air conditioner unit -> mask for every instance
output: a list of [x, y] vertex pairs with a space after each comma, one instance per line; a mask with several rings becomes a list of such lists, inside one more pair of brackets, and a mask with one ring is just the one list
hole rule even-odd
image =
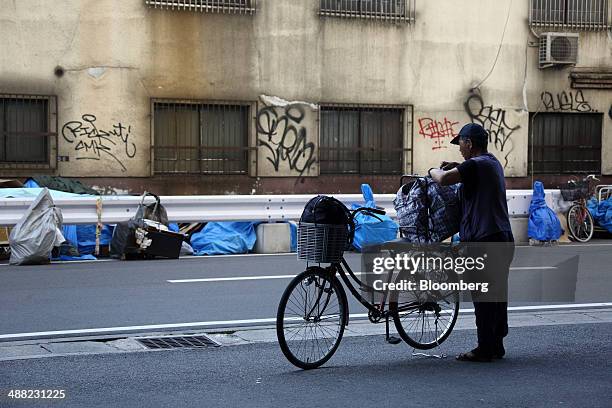
[[539, 68], [545, 68], [557, 65], [569, 65], [577, 63], [578, 53], [578, 46], [579, 34], [575, 33], [556, 33], [551, 32], [542, 34], [540, 38], [539, 57]]

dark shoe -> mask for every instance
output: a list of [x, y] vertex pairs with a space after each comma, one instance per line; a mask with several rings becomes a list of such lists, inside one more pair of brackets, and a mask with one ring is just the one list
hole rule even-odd
[[492, 362], [493, 356], [484, 354], [477, 349], [473, 350], [465, 353], [460, 354], [455, 358], [459, 361], [478, 362]]

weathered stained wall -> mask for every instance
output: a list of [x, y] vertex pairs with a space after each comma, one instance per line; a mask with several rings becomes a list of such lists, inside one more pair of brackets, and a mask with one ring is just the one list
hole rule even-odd
[[319, 139], [318, 124], [318, 106], [311, 104], [293, 101], [287, 101], [262, 95], [257, 105], [256, 122], [256, 133], [257, 159], [254, 174], [263, 177], [319, 177], [318, 154]]
[[[569, 69], [537, 69], [538, 45], [527, 24], [528, 2], [513, 2], [498, 59], [498, 50], [511, 0], [493, 2], [486, 0], [417, 2], [416, 25], [391, 24], [363, 19], [319, 18], [317, 0], [259, 0], [255, 16], [166, 11], [145, 8], [144, 1], [72, 0], [63, 2], [27, 1], [4, 1], [0, 10], [0, 35], [7, 40], [0, 56], [0, 92], [56, 94], [59, 98], [59, 155], [69, 160], [60, 162], [57, 175], [76, 177], [151, 177], [150, 98], [257, 101], [261, 94], [312, 102], [414, 105], [412, 171], [422, 173], [442, 160], [460, 159], [456, 149], [448, 143], [462, 125], [474, 119], [492, 131], [492, 149], [505, 165], [507, 176], [527, 176], [528, 112], [572, 109], [566, 104], [550, 104], [548, 95], [574, 94], [568, 80]], [[607, 113], [612, 102], [610, 90], [584, 90], [579, 97], [593, 110], [603, 113], [602, 173], [612, 174], [612, 120]], [[612, 67], [612, 40], [605, 32], [580, 33], [579, 67]], [[302, 125], [308, 135], [318, 135], [318, 121], [313, 117]], [[241, 192], [257, 190], [258, 180], [238, 183]], [[295, 172], [287, 161], [277, 166], [293, 176]], [[57, 65], [63, 67], [66, 73], [60, 79], [52, 73]], [[264, 169], [260, 176], [279, 175]], [[310, 175], [319, 174], [315, 162]], [[480, 83], [477, 93], [469, 90]]]

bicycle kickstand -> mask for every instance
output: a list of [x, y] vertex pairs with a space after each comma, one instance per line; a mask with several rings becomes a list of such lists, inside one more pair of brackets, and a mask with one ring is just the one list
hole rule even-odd
[[390, 336], [389, 331], [389, 318], [388, 314], [385, 318], [386, 330], [386, 335], [385, 339], [387, 343], [395, 345], [400, 343], [402, 340], [399, 338], [392, 336]]

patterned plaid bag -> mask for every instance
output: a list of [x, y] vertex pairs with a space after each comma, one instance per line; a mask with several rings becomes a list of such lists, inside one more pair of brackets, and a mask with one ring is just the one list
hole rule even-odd
[[415, 180], [401, 187], [394, 201], [394, 206], [396, 210], [402, 237], [411, 242], [426, 243], [441, 242], [459, 231], [461, 212], [459, 194], [460, 184], [448, 186], [442, 186], [435, 182], [429, 177], [423, 177]]

